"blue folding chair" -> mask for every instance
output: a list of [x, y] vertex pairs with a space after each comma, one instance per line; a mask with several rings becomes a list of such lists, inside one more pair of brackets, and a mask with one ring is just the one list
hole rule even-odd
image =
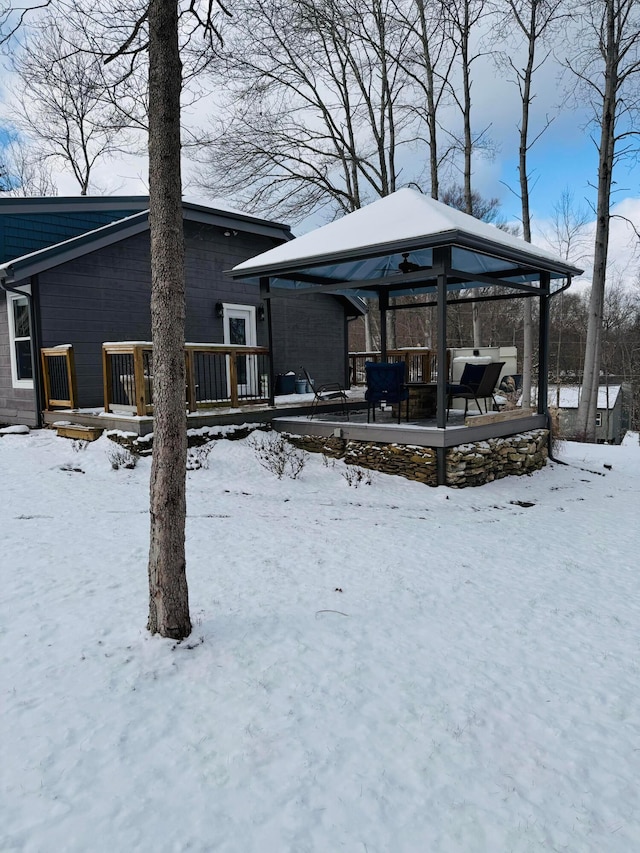
[[367, 410], [367, 422], [370, 422], [370, 413], [373, 412], [373, 422], [375, 422], [375, 409], [378, 404], [384, 403], [398, 406], [398, 423], [400, 423], [401, 415], [401, 401], [407, 401], [406, 414], [408, 422], [409, 416], [409, 391], [405, 383], [405, 362], [390, 363], [384, 362], [365, 362], [365, 367], [367, 386], [365, 397], [368, 405]]

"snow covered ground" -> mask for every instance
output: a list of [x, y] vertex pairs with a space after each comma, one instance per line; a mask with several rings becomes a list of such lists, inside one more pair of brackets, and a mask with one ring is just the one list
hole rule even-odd
[[278, 480], [258, 464], [248, 441], [217, 441], [207, 468], [189, 472], [187, 550], [193, 636], [182, 645], [146, 635], [148, 458], [132, 470], [110, 468], [105, 437], [81, 450], [49, 431], [0, 437], [1, 673], [0, 850], [30, 853], [119, 851], [426, 853], [469, 851], [640, 851], [640, 601], [638, 576], [640, 457], [637, 434], [620, 448], [565, 444], [560, 454], [570, 465], [551, 465], [530, 477], [509, 478], [475, 489], [432, 488], [376, 474], [370, 484], [348, 485], [344, 465], [311, 456], [299, 480]]

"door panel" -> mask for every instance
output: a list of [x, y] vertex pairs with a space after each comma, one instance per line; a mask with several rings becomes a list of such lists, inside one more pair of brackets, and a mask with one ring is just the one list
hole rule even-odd
[[[256, 346], [257, 337], [256, 328], [256, 311], [254, 306], [224, 304], [224, 343], [233, 346]], [[255, 355], [239, 355], [236, 362], [238, 393], [241, 397], [256, 396], [258, 387], [257, 366], [257, 359]]]

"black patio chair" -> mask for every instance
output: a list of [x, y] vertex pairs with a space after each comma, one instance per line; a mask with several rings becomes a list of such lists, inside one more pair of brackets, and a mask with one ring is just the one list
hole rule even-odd
[[312, 380], [306, 368], [301, 366], [303, 373], [310, 388], [314, 395], [311, 411], [309, 418], [311, 420], [315, 413], [319, 404], [329, 401], [340, 400], [342, 413], [349, 421], [349, 413], [346, 405], [347, 399], [346, 391], [339, 382], [318, 385]]
[[405, 383], [405, 366], [404, 362], [389, 363], [385, 362], [365, 362], [365, 368], [367, 387], [364, 398], [367, 402], [367, 422], [369, 423], [371, 411], [373, 414], [373, 422], [375, 422], [375, 411], [376, 405], [384, 403], [398, 406], [398, 423], [400, 423], [401, 415], [401, 403], [406, 400], [407, 404], [406, 411], [407, 422], [409, 418], [409, 391]]
[[467, 414], [469, 400], [474, 400], [480, 413], [483, 412], [479, 401], [485, 399], [485, 413], [488, 413], [487, 399], [492, 398], [493, 406], [497, 408], [494, 393], [501, 372], [505, 362], [491, 362], [487, 364], [477, 364], [467, 362], [465, 366], [459, 383], [447, 385], [448, 402], [447, 419], [454, 397], [465, 399], [464, 418]]

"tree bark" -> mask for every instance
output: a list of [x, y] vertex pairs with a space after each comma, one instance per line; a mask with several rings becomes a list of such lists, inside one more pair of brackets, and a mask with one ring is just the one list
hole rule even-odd
[[180, 158], [180, 120], [181, 62], [179, 54], [177, 0], [149, 0], [149, 178], [152, 288], [151, 313], [153, 352], [154, 436], [150, 489], [149, 614], [148, 631], [176, 639], [182, 639], [191, 633], [186, 573], [185, 548], [187, 439], [186, 434], [184, 346], [185, 332], [184, 250]]
[[593, 274], [590, 298], [582, 387], [576, 422], [576, 435], [586, 441], [594, 442], [596, 433], [596, 415], [599, 380], [601, 334], [602, 329], [610, 219], [610, 205], [615, 145], [616, 95], [618, 88], [619, 67], [621, 59], [616, 38], [616, 5], [614, 0], [606, 0], [605, 23], [604, 29], [605, 41], [601, 43], [605, 58], [604, 85], [600, 123], [599, 163]]
[[[531, 223], [527, 159], [529, 144], [529, 116], [531, 100], [531, 84], [534, 67], [537, 23], [537, 0], [531, 0], [528, 35], [528, 50], [527, 63], [521, 84], [521, 108], [522, 106], [520, 133], [519, 158], [519, 176], [521, 195], [523, 237], [527, 242], [531, 243]], [[531, 386], [533, 355], [533, 324], [531, 299], [525, 299], [523, 309], [523, 346], [522, 409], [529, 409], [531, 405]]]
[[[460, 32], [460, 45], [463, 87], [463, 132], [464, 142], [463, 149], [464, 171], [463, 179], [464, 183], [465, 212], [470, 215], [474, 215], [473, 206], [473, 198], [471, 181], [473, 144], [471, 129], [471, 77], [469, 53], [469, 44], [471, 33], [471, 26], [469, 0], [463, 0], [463, 22]], [[473, 347], [478, 348], [483, 345], [483, 334], [482, 313], [480, 303], [472, 302], [472, 311]]]

